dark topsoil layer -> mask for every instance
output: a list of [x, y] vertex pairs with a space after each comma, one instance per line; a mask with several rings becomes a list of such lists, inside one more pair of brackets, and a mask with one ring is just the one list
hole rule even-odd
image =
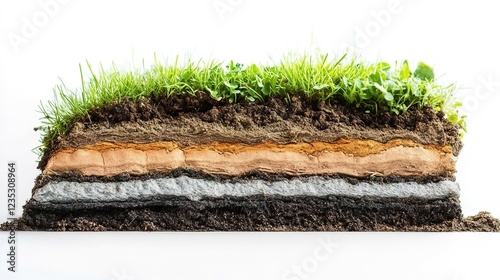
[[135, 231], [500, 231], [500, 222], [485, 213], [481, 213], [477, 216], [462, 219], [460, 205], [458, 199], [453, 197], [432, 200], [412, 198], [353, 198], [336, 196], [320, 197], [272, 197], [255, 196], [242, 198], [229, 197], [205, 199], [198, 201], [192, 201], [185, 199], [160, 197], [156, 200], [101, 203], [81, 203], [59, 204], [31, 202], [27, 204], [22, 218], [10, 223], [2, 224], [1, 229], [63, 231], [97, 231], [101, 230], [112, 231], [120, 230]]
[[413, 108], [402, 114], [396, 115], [385, 112], [377, 113], [366, 113], [363, 109], [339, 103], [332, 103], [308, 99], [298, 94], [292, 96], [290, 102], [285, 102], [283, 98], [273, 97], [263, 102], [248, 102], [230, 103], [215, 100], [205, 93], [199, 93], [198, 96], [188, 96], [174, 95], [168, 98], [147, 97], [134, 102], [125, 100], [90, 111], [88, 115], [77, 120], [68, 134], [59, 137], [50, 143], [39, 164], [39, 168], [43, 169], [52, 153], [61, 148], [76, 147], [101, 141], [146, 143], [156, 141], [176, 141], [186, 145], [219, 142], [255, 144], [262, 142], [288, 143], [317, 141], [332, 142], [342, 138], [370, 139], [383, 142], [398, 138], [406, 138], [422, 144], [450, 145], [457, 156], [462, 145], [459, 135], [459, 127], [447, 121], [442, 112], [437, 112], [430, 107], [419, 109]]

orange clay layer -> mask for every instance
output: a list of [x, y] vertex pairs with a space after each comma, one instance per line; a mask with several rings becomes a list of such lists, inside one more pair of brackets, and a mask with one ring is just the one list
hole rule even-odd
[[103, 142], [79, 147], [60, 150], [54, 153], [48, 162], [43, 172], [45, 174], [59, 174], [69, 172], [85, 175], [112, 176], [123, 173], [140, 174], [155, 172], [166, 172], [179, 168], [185, 168], [213, 174], [240, 175], [256, 170], [265, 172], [295, 175], [340, 174], [358, 177], [395, 175], [400, 176], [449, 176], [454, 174], [456, 157], [452, 153], [451, 146], [423, 145], [404, 139], [397, 139], [382, 143], [372, 140], [342, 139], [334, 143], [319, 142], [282, 144], [264, 143], [254, 145], [227, 143], [216, 143], [201, 145], [184, 146], [174, 142], [157, 142], [144, 144], [132, 143], [115, 143]]

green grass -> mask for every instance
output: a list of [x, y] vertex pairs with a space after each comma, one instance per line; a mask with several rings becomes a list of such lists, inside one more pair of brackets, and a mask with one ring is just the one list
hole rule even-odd
[[327, 54], [315, 56], [307, 55], [286, 56], [272, 66], [268, 66], [252, 64], [247, 66], [231, 61], [227, 63], [212, 60], [195, 62], [189, 61], [180, 65], [178, 58], [171, 64], [166, 65], [156, 62], [149, 68], [127, 71], [119, 69], [115, 66], [108, 71], [101, 66], [97, 72], [87, 63], [89, 77], [84, 79], [83, 70], [80, 64], [81, 82], [81, 90], [70, 90], [62, 83], [54, 88], [55, 99], [39, 105], [40, 112], [43, 114], [41, 127], [42, 137], [39, 152], [43, 153], [53, 139], [68, 132], [76, 120], [86, 116], [88, 111], [124, 99], [136, 99], [153, 95], [166, 98], [174, 94], [193, 95], [200, 91], [208, 93], [216, 100], [226, 99], [230, 102], [249, 101], [265, 101], [268, 96], [280, 96], [286, 100], [290, 100], [290, 95], [299, 93], [320, 100], [342, 100], [364, 110], [368, 113], [387, 111], [394, 114], [400, 114], [413, 107], [420, 108], [428, 104], [438, 111], [443, 111], [449, 120], [460, 125], [463, 133], [465, 129], [465, 117], [458, 114], [458, 108], [461, 104], [454, 101], [453, 95], [455, 88], [453, 84], [444, 86], [435, 83], [433, 69], [421, 62], [413, 72], [406, 61], [392, 65], [384, 62], [368, 63], [357, 58], [347, 58], [347, 54], [331, 58]]

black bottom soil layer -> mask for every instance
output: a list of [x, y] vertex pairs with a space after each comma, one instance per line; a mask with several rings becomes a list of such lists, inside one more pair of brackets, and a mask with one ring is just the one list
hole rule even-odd
[[451, 198], [430, 200], [410, 198], [406, 199], [357, 198], [339, 197], [269, 197], [257, 196], [249, 198], [229, 198], [207, 199], [199, 201], [164, 199], [146, 202], [111, 203], [105, 204], [96, 203], [66, 204], [43, 204], [32, 201], [26, 205], [23, 218], [11, 224], [3, 224], [4, 229], [14, 227], [19, 230], [84, 231], [104, 230], [109, 231], [121, 230], [132, 231], [331, 231], [407, 230], [413, 228], [436, 225], [448, 221], [461, 219], [461, 209], [457, 198]]

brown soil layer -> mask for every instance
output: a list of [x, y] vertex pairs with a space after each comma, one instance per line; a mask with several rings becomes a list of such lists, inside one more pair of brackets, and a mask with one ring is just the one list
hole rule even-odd
[[198, 96], [172, 96], [168, 98], [145, 98], [135, 102], [126, 100], [90, 111], [88, 116], [77, 120], [68, 134], [59, 137], [50, 143], [39, 164], [39, 168], [43, 169], [51, 155], [58, 150], [101, 142], [130, 143], [146, 143], [162, 141], [173, 141], [188, 145], [218, 142], [254, 144], [268, 142], [281, 144], [307, 142], [335, 142], [342, 138], [355, 139], [368, 139], [384, 143], [394, 139], [408, 139], [424, 145], [450, 146], [455, 156], [459, 153], [462, 144], [459, 135], [459, 128], [445, 119], [442, 112], [437, 112], [428, 106], [419, 110], [414, 108], [400, 115], [395, 115], [384, 112], [377, 114], [364, 112], [363, 110], [342, 104], [311, 100], [294, 95], [289, 103], [279, 98], [270, 98], [264, 104], [257, 102], [245, 102], [229, 104], [225, 101], [216, 101], [201, 92]]
[[[15, 223], [2, 225], [5, 229], [14, 227], [18, 230], [86, 231], [99, 230], [113, 231], [117, 230], [138, 231], [326, 231], [330, 230], [355, 231], [394, 230], [400, 231], [409, 230], [430, 230], [434, 228], [443, 230], [447, 222], [456, 227], [447, 230], [458, 229], [452, 221], [460, 221], [461, 211], [458, 199], [452, 197], [434, 200], [411, 198], [355, 198], [335, 196], [321, 197], [309, 197], [254, 196], [242, 198], [229, 197], [205, 199], [200, 201], [192, 201], [185, 199], [161, 197], [155, 200], [101, 203], [81, 203], [61, 204], [30, 202], [25, 206], [23, 217]], [[490, 228], [499, 229], [493, 223]], [[484, 231], [487, 227], [478, 227]]]

